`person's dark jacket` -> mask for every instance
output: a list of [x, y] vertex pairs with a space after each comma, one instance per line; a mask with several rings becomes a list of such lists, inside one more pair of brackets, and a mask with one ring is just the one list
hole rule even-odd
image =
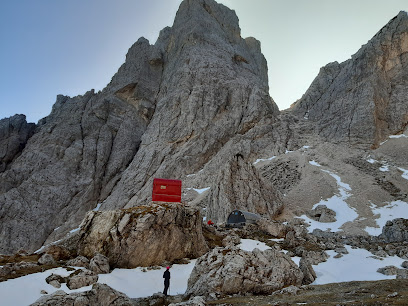
[[168, 270], [166, 270], [163, 275], [163, 277], [165, 280], [165, 282], [169, 282], [170, 278], [170, 271]]

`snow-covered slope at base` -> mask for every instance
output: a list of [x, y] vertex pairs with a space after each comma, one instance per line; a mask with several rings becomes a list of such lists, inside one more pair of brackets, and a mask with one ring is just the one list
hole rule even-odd
[[400, 268], [402, 263], [405, 260], [396, 256], [383, 258], [383, 260], [375, 259], [373, 258], [371, 253], [364, 249], [353, 249], [349, 246], [346, 247], [349, 253], [340, 258], [333, 258], [337, 253], [333, 251], [326, 251], [331, 256], [327, 261], [313, 266], [317, 276], [317, 278], [313, 284], [315, 285], [332, 283], [354, 281], [367, 281], [387, 279], [396, 279], [395, 275], [389, 276], [376, 272], [378, 268], [384, 267], [389, 265], [393, 265]]
[[365, 231], [371, 235], [377, 236], [382, 233], [382, 228], [386, 223], [387, 221], [392, 220], [396, 218], [404, 218], [408, 219], [408, 203], [398, 200], [400, 201], [394, 201], [387, 205], [382, 207], [376, 207], [372, 204], [372, 210], [374, 215], [379, 215], [378, 219], [375, 220], [378, 226], [377, 228], [371, 227], [366, 227]]
[[63, 290], [68, 293], [85, 291], [90, 290], [92, 286], [83, 287], [75, 290], [71, 290], [64, 284], [58, 289], [46, 283], [45, 279], [53, 273], [63, 276], [67, 276], [73, 272], [62, 268], [54, 268], [41, 273], [37, 273], [6, 281], [0, 283], [0, 305], [15, 306], [26, 306], [33, 303], [42, 296], [41, 290], [45, 290], [49, 294], [59, 290]]
[[[45, 290], [49, 294], [53, 293], [58, 290], [62, 290], [68, 293], [88, 291], [92, 289], [92, 286], [88, 286], [74, 290], [69, 290], [65, 283], [58, 289], [46, 283], [45, 279], [53, 273], [63, 276], [67, 276], [73, 272], [62, 268], [56, 268], [40, 273], [32, 274], [0, 283], [0, 305], [25, 306], [33, 303], [42, 296], [41, 290]], [[144, 297], [150, 296], [158, 292], [162, 292], [164, 287], [163, 280], [163, 274], [165, 269], [142, 271], [143, 267], [133, 269], [115, 269], [110, 274], [99, 274], [98, 283], [104, 283], [117, 290], [126, 294], [131, 298]], [[170, 271], [171, 272], [170, 295], [182, 294], [186, 291], [188, 279], [195, 264], [196, 260], [192, 260], [189, 264], [181, 265], [173, 265]]]
[[[321, 169], [321, 171], [326, 172], [336, 180], [339, 190], [338, 194], [335, 195], [328, 199], [322, 200], [314, 205], [313, 209], [320, 205], [326, 205], [330, 209], [336, 212], [336, 222], [324, 223], [316, 221], [312, 219], [305, 215], [299, 217], [303, 219], [309, 224], [308, 231], [312, 232], [315, 228], [325, 230], [329, 229], [334, 232], [339, 231], [341, 226], [345, 223], [357, 219], [358, 215], [354, 208], [350, 207], [345, 200], [350, 197], [351, 187], [347, 184], [341, 181], [341, 178], [337, 175], [327, 170]], [[317, 167], [321, 167], [321, 165], [314, 161], [310, 161], [309, 164]]]
[[[143, 268], [136, 268], [134, 269], [116, 269], [108, 274], [100, 274], [99, 277], [98, 283], [103, 283], [127, 295], [131, 298], [146, 297], [158, 292], [162, 292], [164, 288], [163, 275], [165, 268], [161, 268], [160, 270], [150, 270], [146, 272], [142, 272]], [[191, 260], [190, 263], [183, 265], [173, 265], [170, 270], [171, 274], [170, 285], [170, 295], [184, 294], [187, 288], [188, 279], [194, 267], [196, 260]]]

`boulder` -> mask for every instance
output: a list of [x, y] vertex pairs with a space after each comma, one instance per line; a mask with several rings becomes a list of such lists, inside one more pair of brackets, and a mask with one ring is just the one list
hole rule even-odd
[[285, 237], [285, 236], [289, 229], [288, 226], [280, 222], [264, 218], [260, 218], [257, 222], [259, 229], [275, 237]]
[[240, 237], [235, 234], [231, 234], [227, 236], [222, 240], [223, 247], [233, 247], [239, 244], [241, 239], [240, 238]]
[[404, 269], [398, 269], [396, 278], [399, 279], [408, 279], [408, 270]]
[[313, 283], [317, 277], [315, 272], [309, 260], [302, 257], [300, 260], [299, 265], [299, 267], [303, 274], [302, 285], [307, 285]]
[[56, 288], [60, 288], [61, 287], [61, 283], [66, 283], [66, 278], [56, 274], [52, 274], [46, 278], [45, 281], [49, 284]]
[[401, 265], [402, 267], [408, 269], [408, 261], [404, 261]]
[[44, 250], [45, 253], [50, 255], [56, 260], [66, 260], [70, 258], [71, 256], [70, 252], [65, 248], [63, 246], [57, 245], [53, 245], [46, 247]]
[[400, 269], [394, 266], [385, 266], [387, 267], [383, 267], [376, 270], [378, 271], [376, 272], [384, 274], [385, 275], [396, 275], [397, 273]]
[[330, 209], [325, 205], [318, 205], [317, 207], [312, 210], [308, 212], [308, 216], [314, 220], [325, 223], [334, 222], [336, 221], [336, 212]]
[[91, 285], [97, 282], [98, 280], [98, 275], [92, 271], [86, 270], [81, 270], [79, 269], [73, 273], [68, 276], [67, 279], [66, 284], [67, 282], [67, 287], [72, 290]]
[[38, 259], [38, 263], [42, 265], [55, 265], [56, 263], [56, 262], [52, 255], [48, 254], [44, 254]]
[[128, 297], [124, 294], [120, 292], [113, 289], [106, 285], [97, 283], [93, 285], [91, 290], [87, 291], [68, 294], [61, 290], [57, 291], [52, 294], [40, 297], [32, 306], [43, 306], [47, 305], [60, 306], [72, 305], [79, 306], [95, 305], [104, 306], [112, 305], [123, 306], [137, 305]]
[[398, 218], [397, 218], [386, 223], [382, 230], [382, 235], [381, 233], [380, 238], [384, 239], [384, 241], [388, 243], [395, 242], [403, 242], [408, 240], [408, 219]]
[[90, 270], [96, 273], [97, 274], [105, 273], [105, 274], [110, 272], [110, 270], [109, 259], [105, 256], [101, 254], [97, 253], [91, 260], [89, 264]]
[[[111, 265], [115, 267], [131, 268], [142, 266], [160, 265], [165, 261], [171, 262], [175, 260], [186, 258], [196, 258], [207, 252], [208, 248], [202, 233], [202, 219], [198, 210], [181, 204], [159, 202], [123, 210], [90, 212], [83, 221], [80, 232], [81, 237], [78, 249], [79, 254], [90, 258], [96, 253], [102, 254], [108, 258]], [[92, 270], [92, 259], [90, 265]]]
[[85, 268], [89, 269], [89, 259], [83, 256], [77, 256], [76, 258], [69, 260], [66, 263], [67, 266], [86, 267]]
[[270, 249], [263, 251], [256, 249], [252, 252], [248, 252], [237, 248], [223, 248], [217, 247], [198, 259], [188, 281], [187, 296], [207, 296], [211, 293], [223, 295], [243, 293], [268, 294], [287, 286], [292, 285], [300, 286], [302, 282], [303, 274], [297, 265], [292, 261], [290, 257], [282, 253], [275, 249]]

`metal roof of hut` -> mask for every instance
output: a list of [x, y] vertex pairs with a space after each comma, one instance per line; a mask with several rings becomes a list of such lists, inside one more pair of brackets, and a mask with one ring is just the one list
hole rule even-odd
[[229, 215], [227, 219], [227, 224], [232, 224], [230, 225], [237, 224], [256, 223], [257, 220], [260, 219], [260, 216], [256, 214], [241, 210], [233, 210]]

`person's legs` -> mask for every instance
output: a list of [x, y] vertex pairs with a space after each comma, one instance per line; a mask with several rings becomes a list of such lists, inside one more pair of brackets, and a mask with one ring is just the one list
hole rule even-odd
[[167, 292], [169, 287], [169, 282], [166, 282], [165, 280], [164, 285], [164, 289], [163, 294], [167, 296]]

